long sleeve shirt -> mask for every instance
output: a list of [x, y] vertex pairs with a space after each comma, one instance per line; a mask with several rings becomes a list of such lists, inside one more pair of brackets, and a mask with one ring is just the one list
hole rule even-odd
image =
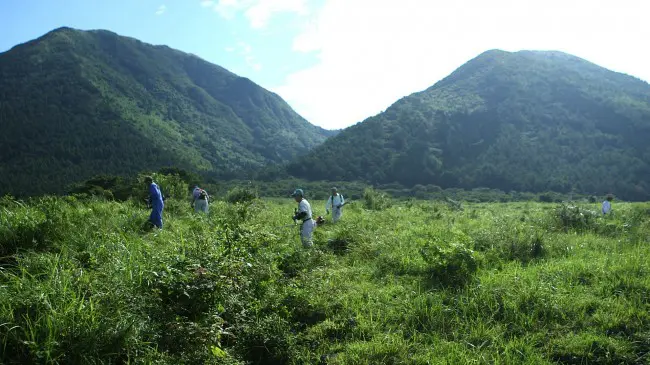
[[163, 199], [162, 194], [159, 188], [156, 183], [151, 183], [150, 187], [149, 188], [150, 200], [152, 207], [159, 208], [163, 207]]
[[602, 204], [602, 213], [604, 214], [608, 214], [611, 210], [611, 203], [609, 201], [605, 200]]
[[344, 204], [345, 200], [341, 194], [337, 194], [337, 195], [329, 197], [325, 208], [328, 211], [332, 209], [334, 207], [338, 207], [343, 204]]

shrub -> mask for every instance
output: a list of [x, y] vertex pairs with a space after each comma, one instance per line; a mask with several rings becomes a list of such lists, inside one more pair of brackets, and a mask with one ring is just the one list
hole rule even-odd
[[392, 207], [392, 201], [390, 197], [386, 194], [382, 192], [377, 191], [372, 188], [366, 188], [363, 193], [364, 205], [365, 209], [376, 210], [383, 210]]
[[351, 225], [344, 221], [343, 225], [339, 224], [338, 228], [327, 241], [327, 248], [333, 252], [334, 254], [341, 255], [347, 254], [351, 247], [357, 245], [363, 241], [364, 230], [359, 225]]
[[139, 189], [135, 180], [113, 175], [97, 175], [81, 183], [74, 185], [68, 189], [69, 193], [79, 196], [91, 196], [102, 197], [108, 200], [112, 200], [125, 201], [135, 194], [137, 196]]
[[553, 202], [553, 197], [547, 194], [542, 194], [540, 195], [539, 196], [539, 201], [542, 202], [546, 202], [548, 203]]
[[36, 249], [40, 247], [44, 244], [44, 226], [46, 223], [46, 217], [42, 212], [17, 202], [12, 210], [0, 210], [0, 257], [11, 255], [22, 249]]
[[229, 191], [225, 198], [226, 201], [233, 204], [238, 203], [244, 203], [251, 202], [259, 198], [258, 192], [255, 189], [246, 187], [236, 187]]
[[489, 255], [496, 255], [499, 259], [506, 260], [515, 260], [526, 263], [534, 259], [542, 257], [546, 253], [545, 242], [545, 235], [542, 231], [533, 226], [514, 221], [496, 220], [488, 229], [481, 229], [471, 233], [474, 240], [473, 249], [485, 252]]
[[291, 278], [299, 276], [300, 274], [323, 265], [324, 261], [324, 255], [319, 251], [298, 250], [284, 255], [279, 261], [277, 265], [279, 270], [284, 273], [285, 276]]
[[553, 218], [556, 229], [560, 229], [564, 231], [573, 230], [580, 232], [595, 231], [597, 227], [597, 222], [598, 214], [592, 210], [582, 209], [579, 206], [567, 204], [562, 204], [555, 209], [553, 213]]
[[184, 199], [188, 199], [188, 186], [186, 182], [178, 175], [165, 175], [156, 173], [152, 175], [153, 179], [158, 185], [166, 199], [172, 198], [180, 200]]
[[246, 360], [256, 364], [286, 364], [291, 359], [295, 344], [295, 338], [291, 327], [287, 320], [274, 313], [267, 316], [259, 318], [244, 325], [238, 331], [238, 339], [236, 347]]
[[478, 268], [477, 261], [472, 250], [468, 248], [469, 238], [461, 232], [453, 231], [451, 232], [446, 232], [441, 236], [436, 237], [424, 244], [420, 251], [423, 258], [427, 265], [428, 274], [430, 279], [443, 286], [448, 287], [457, 287], [462, 286], [472, 280]]

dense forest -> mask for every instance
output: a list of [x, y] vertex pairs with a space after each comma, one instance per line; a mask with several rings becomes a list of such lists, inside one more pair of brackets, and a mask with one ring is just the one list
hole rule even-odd
[[493, 50], [480, 55], [428, 89], [403, 98], [384, 111], [339, 133], [312, 126], [278, 96], [245, 79], [195, 56], [161, 46], [154, 46], [106, 31], [81, 31], [63, 27], [0, 55], [0, 194], [27, 195], [68, 192], [70, 187], [98, 175], [134, 176], [138, 172], [173, 167], [196, 173], [212, 182], [234, 179], [258, 180], [345, 181], [365, 185], [386, 186], [397, 191], [425, 186], [434, 193], [440, 189], [497, 189], [504, 192], [554, 192], [600, 195], [611, 192], [626, 200], [650, 199], [650, 85], [631, 76], [616, 73], [579, 58], [559, 52], [520, 51], [515, 53]]
[[409, 187], [418, 184], [431, 184], [446, 188], [492, 188], [507, 191], [540, 191], [577, 192], [598, 195], [611, 192], [625, 199], [648, 200], [650, 196], [650, 85], [630, 76], [613, 72], [579, 58], [559, 52], [542, 52], [524, 51], [513, 53], [495, 50], [483, 53], [428, 89], [403, 98], [383, 112], [349, 128], [303, 157], [289, 164], [287, 170], [290, 175], [313, 180], [361, 180], [374, 184], [397, 183]]
[[277, 95], [262, 88], [251, 81], [194, 56], [162, 46], [154, 46], [106, 31], [82, 31], [61, 27], [41, 37], [0, 54], [0, 177], [0, 195], [11, 193], [17, 195], [62, 192], [66, 185], [100, 174], [126, 175], [167, 166], [177, 166], [217, 178], [228, 178], [268, 164], [286, 162], [305, 153], [335, 133], [310, 124], [296, 113]]

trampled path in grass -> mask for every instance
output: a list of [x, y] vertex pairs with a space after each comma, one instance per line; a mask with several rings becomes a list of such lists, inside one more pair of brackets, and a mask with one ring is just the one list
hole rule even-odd
[[[122, 203], [69, 197], [44, 197], [21, 203], [6, 197], [0, 201], [0, 360], [4, 363], [123, 363], [306, 364], [554, 364], [650, 364], [650, 204], [614, 203], [614, 216], [600, 217], [597, 204], [505, 203], [457, 204], [435, 201], [408, 201], [368, 210], [363, 200], [346, 205], [342, 222], [316, 228], [313, 249], [302, 249], [297, 227], [289, 226], [295, 203], [290, 200], [262, 199], [244, 203], [213, 202], [209, 216], [192, 213], [186, 200], [167, 199], [162, 232], [141, 229], [148, 215], [144, 206], [132, 201]], [[315, 215], [324, 215], [324, 201], [312, 201]]]

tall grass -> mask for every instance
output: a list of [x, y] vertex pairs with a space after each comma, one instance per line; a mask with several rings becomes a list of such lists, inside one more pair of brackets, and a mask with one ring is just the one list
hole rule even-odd
[[[598, 207], [537, 203], [463, 204], [463, 210], [447, 203], [414, 201], [395, 204], [369, 193], [364, 205], [346, 206], [343, 220], [335, 224], [328, 223], [316, 229], [314, 249], [303, 249], [291, 220], [295, 202], [284, 200], [211, 201], [210, 215], [195, 214], [181, 198], [182, 186], [166, 202], [164, 230], [143, 230], [148, 213], [138, 198], [120, 203], [97, 198], [47, 197], [21, 202], [4, 197], [0, 203], [0, 362], [8, 364], [43, 363], [367, 364], [484, 363], [550, 363], [641, 364], [650, 362], [650, 205], [617, 203], [612, 217], [588, 213]], [[312, 201], [316, 216], [322, 213], [323, 201]]]

